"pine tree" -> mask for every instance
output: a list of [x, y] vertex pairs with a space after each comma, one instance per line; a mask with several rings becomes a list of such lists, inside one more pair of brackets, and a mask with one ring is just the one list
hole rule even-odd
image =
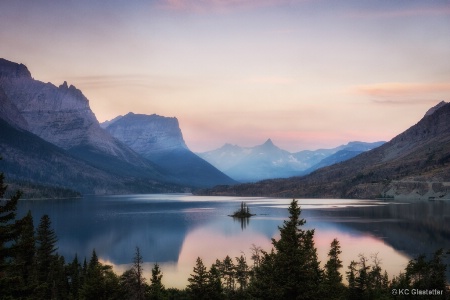
[[359, 299], [357, 289], [356, 277], [356, 273], [357, 269], [356, 268], [357, 264], [355, 261], [351, 261], [349, 266], [348, 267], [348, 271], [346, 272], [347, 276], [348, 286], [348, 294], [347, 299], [351, 300], [355, 300]]
[[4, 174], [0, 172], [0, 290], [5, 295], [9, 295], [16, 286], [20, 279], [12, 273], [11, 259], [14, 259], [16, 248], [13, 241], [17, 239], [20, 233], [18, 224], [15, 219], [18, 200], [20, 199], [22, 193], [18, 190], [9, 200], [3, 200], [7, 187], [4, 183]]
[[220, 271], [225, 282], [225, 289], [226, 293], [230, 294], [231, 293], [235, 290], [235, 266], [231, 258], [227, 255], [220, 265]]
[[217, 260], [215, 265], [213, 263], [208, 273], [207, 284], [208, 296], [209, 294], [210, 299], [223, 299], [224, 297], [223, 288], [221, 278], [221, 274], [218, 267], [217, 266]]
[[66, 267], [69, 280], [69, 298], [72, 299], [78, 299], [79, 297], [79, 292], [82, 285], [82, 269], [81, 265], [78, 260], [78, 256], [76, 254], [72, 262]]
[[152, 270], [152, 276], [150, 281], [150, 285], [149, 289], [150, 293], [150, 299], [155, 300], [157, 300], [164, 299], [165, 293], [165, 288], [163, 284], [162, 283], [162, 279], [163, 275], [159, 266], [156, 262], [153, 267]]
[[342, 276], [339, 271], [343, 266], [339, 256], [342, 253], [340, 244], [338, 240], [334, 239], [331, 243], [330, 248], [328, 255], [329, 259], [325, 265], [324, 274], [323, 289], [323, 296], [329, 299], [342, 299], [344, 296], [344, 290], [345, 288], [342, 283]]
[[33, 223], [33, 219], [30, 210], [25, 217], [18, 222], [20, 234], [16, 240], [15, 245], [15, 257], [13, 261], [13, 271], [20, 277], [20, 283], [16, 287], [24, 297], [31, 295], [36, 284], [35, 259], [36, 248], [35, 243], [35, 232]]
[[51, 222], [48, 215], [43, 215], [37, 228], [36, 245], [37, 243], [36, 254], [37, 280], [38, 284], [37, 291], [37, 295], [42, 298], [50, 299], [52, 295], [53, 281], [52, 274], [53, 268], [57, 266], [55, 262], [59, 257], [55, 254], [57, 250], [56, 245], [57, 238], [55, 233], [51, 227]]
[[237, 265], [236, 263], [235, 270], [235, 274], [236, 280], [239, 285], [239, 289], [241, 293], [243, 291], [247, 288], [249, 277], [249, 268], [247, 264], [246, 259], [242, 254], [240, 257], [236, 257]]
[[140, 253], [140, 251], [139, 247], [136, 247], [135, 258], [134, 256], [133, 263], [133, 267], [132, 269], [134, 273], [136, 280], [135, 295], [135, 299], [139, 300], [143, 300], [144, 298], [145, 286], [145, 279], [143, 276], [143, 259]]
[[188, 278], [189, 283], [187, 287], [188, 294], [190, 295], [191, 299], [201, 300], [205, 300], [210, 299], [208, 293], [208, 274], [207, 270], [199, 256], [196, 261], [196, 265], [193, 269], [193, 273], [190, 278]]
[[321, 272], [319, 263], [317, 257], [317, 251], [314, 244], [314, 230], [304, 230], [300, 228], [307, 222], [303, 219], [300, 219], [301, 210], [296, 200], [293, 200], [289, 207], [289, 220], [284, 221], [284, 225], [279, 227], [280, 233], [280, 240], [271, 239], [276, 251], [274, 259], [275, 268], [273, 274], [276, 283], [280, 286], [282, 294], [282, 298], [289, 299], [295, 299], [300, 296], [303, 299], [317, 299], [318, 293], [318, 286], [321, 280]]
[[112, 270], [112, 267], [108, 265], [104, 265], [100, 263], [97, 255], [95, 249], [94, 249], [90, 260], [86, 268], [86, 274], [83, 281], [83, 284], [80, 290], [80, 299], [90, 299], [94, 300], [111, 299], [123, 299], [123, 295], [121, 295], [121, 291], [120, 287], [119, 278]]

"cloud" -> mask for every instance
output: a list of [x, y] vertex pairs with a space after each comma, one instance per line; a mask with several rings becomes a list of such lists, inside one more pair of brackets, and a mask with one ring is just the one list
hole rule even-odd
[[94, 75], [92, 76], [74, 76], [68, 78], [68, 82], [73, 82], [77, 86], [92, 89], [104, 89], [118, 87], [138, 87], [152, 89], [159, 89], [169, 91], [185, 89], [199, 84], [185, 79], [178, 79], [161, 76], [143, 75]]
[[355, 94], [369, 96], [375, 103], [398, 104], [409, 104], [428, 103], [432, 101], [441, 100], [436, 98], [450, 95], [450, 83], [405, 83], [389, 82], [387, 83], [382, 83], [367, 85], [362, 85], [354, 87], [350, 90]]
[[446, 5], [429, 7], [403, 8], [404, 9], [379, 10], [366, 10], [354, 11], [346, 15], [346, 17], [361, 18], [394, 18], [405, 17], [428, 16], [445, 16], [450, 15], [450, 5]]
[[236, 9], [247, 9], [279, 5], [294, 2], [291, 0], [161, 0], [159, 6], [164, 9], [176, 11], [184, 11], [201, 13], [206, 12], [214, 11], [225, 12]]

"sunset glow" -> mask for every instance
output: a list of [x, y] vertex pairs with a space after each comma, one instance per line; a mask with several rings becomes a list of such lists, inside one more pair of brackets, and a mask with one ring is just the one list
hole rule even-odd
[[187, 144], [191, 150], [199, 152], [215, 149], [226, 143], [253, 146], [271, 138], [277, 146], [290, 151], [333, 147], [355, 140], [370, 142], [389, 140], [417, 122], [427, 110], [442, 100], [450, 101], [450, 3], [446, 1], [312, 1], [304, 0], [284, 1], [226, 0], [94, 1], [34, 1], [18, 0], [0, 2], [0, 57], [26, 65], [35, 79], [59, 85], [66, 81], [80, 89], [90, 101], [90, 106], [100, 122], [131, 112], [177, 117]]

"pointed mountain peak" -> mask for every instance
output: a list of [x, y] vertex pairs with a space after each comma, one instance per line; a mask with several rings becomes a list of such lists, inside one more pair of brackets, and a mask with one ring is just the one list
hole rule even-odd
[[426, 112], [425, 116], [427, 116], [431, 115], [437, 110], [448, 103], [444, 101], [442, 101], [435, 106], [431, 108]]
[[68, 89], [69, 88], [66, 80], [65, 82], [64, 80], [63, 84], [62, 84], [58, 87], [61, 89]]
[[270, 138], [262, 145], [267, 146], [274, 146], [274, 145], [271, 139]]

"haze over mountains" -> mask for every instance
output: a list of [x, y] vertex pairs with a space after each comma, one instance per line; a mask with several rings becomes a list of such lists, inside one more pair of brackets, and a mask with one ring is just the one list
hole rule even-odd
[[[65, 82], [59, 86], [33, 79], [28, 69], [24, 65], [0, 59], [0, 141], [1, 171], [5, 172], [9, 183], [22, 189], [28, 194], [37, 193], [41, 195], [73, 195], [74, 191], [86, 194], [106, 194], [183, 192], [220, 185], [216, 188], [204, 190], [203, 194], [299, 197], [348, 197], [352, 198], [395, 197], [411, 197], [431, 199], [446, 199], [449, 193], [450, 181], [450, 125], [450, 104], [443, 102], [430, 109], [420, 122], [387, 143], [381, 142], [372, 143], [352, 142], [335, 148], [291, 153], [279, 148], [269, 138], [264, 144], [246, 148], [228, 144], [218, 149], [196, 155], [187, 148], [177, 118], [129, 113], [100, 125], [90, 108], [88, 100], [81, 91]], [[288, 177], [288, 179], [267, 180], [253, 184], [235, 185], [236, 181], [253, 182], [263, 179]]]
[[[192, 173], [188, 176], [181, 178], [169, 168], [155, 163], [136, 152], [101, 127], [90, 108], [88, 101], [81, 91], [65, 82], [58, 87], [50, 83], [46, 83], [33, 79], [30, 72], [24, 65], [0, 59], [0, 120], [1, 124], [0, 153], [3, 158], [2, 167], [9, 181], [24, 184], [29, 187], [41, 185], [72, 189], [84, 193], [93, 193], [97, 194], [110, 193], [153, 192], [179, 192], [191, 188], [233, 183], [235, 182], [211, 166], [208, 176], [209, 182], [195, 177], [205, 175]], [[200, 160], [192, 163], [208, 164]], [[160, 155], [164, 155], [164, 149], [160, 149]], [[185, 153], [190, 151], [185, 147]], [[165, 152], [172, 152], [171, 148]], [[193, 170], [197, 166], [192, 165]]]
[[368, 151], [381, 145], [385, 142], [366, 143], [362, 142], [353, 142], [330, 149], [306, 150], [294, 153], [291, 153], [276, 146], [269, 138], [265, 143], [254, 147], [241, 147], [237, 145], [226, 144], [220, 148], [212, 151], [198, 153], [198, 155], [232, 178], [242, 182], [251, 182], [273, 178], [283, 178], [308, 174], [317, 169], [323, 167], [349, 159], [365, 151]]
[[216, 168], [190, 151], [186, 145], [177, 119], [153, 115], [149, 115], [129, 113], [122, 117], [118, 117], [111, 121], [103, 123], [102, 126], [113, 136], [139, 154], [161, 167], [180, 184], [193, 185], [198, 187], [215, 185], [220, 182], [232, 184], [236, 183], [226, 175], [217, 170]]
[[232, 186], [222, 186], [203, 191], [199, 194], [212, 195], [226, 195], [288, 197], [353, 198], [373, 198], [380, 197], [402, 199], [400, 198], [417, 199], [450, 199], [450, 103], [442, 102], [430, 109], [418, 123], [381, 146], [370, 151], [365, 152], [349, 160], [320, 169], [306, 176], [262, 181], [252, 184], [244, 184]]

